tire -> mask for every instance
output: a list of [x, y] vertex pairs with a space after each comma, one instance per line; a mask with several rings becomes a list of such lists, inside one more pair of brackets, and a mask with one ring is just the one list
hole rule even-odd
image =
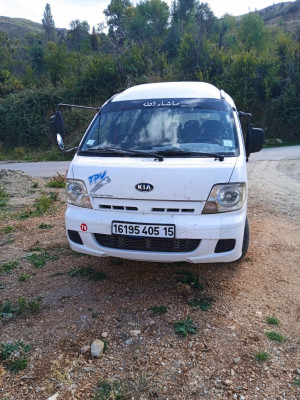
[[242, 260], [246, 255], [248, 250], [250, 238], [250, 233], [248, 219], [246, 216], [246, 219], [244, 231], [244, 235], [242, 249], [242, 254], [240, 260]]

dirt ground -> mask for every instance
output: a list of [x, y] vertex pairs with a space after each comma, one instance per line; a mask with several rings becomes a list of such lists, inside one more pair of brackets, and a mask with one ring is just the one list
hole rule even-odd
[[[0, 400], [55, 400], [150, 399], [179, 400], [184, 399], [293, 400], [300, 399], [300, 193], [300, 161], [249, 162], [249, 218], [251, 233], [251, 244], [246, 258], [241, 262], [225, 264], [143, 263], [116, 259], [102, 259], [76, 254], [69, 249], [64, 230], [64, 191], [45, 187], [46, 180], [31, 177], [21, 172], [0, 171], [0, 184], [10, 195], [9, 210], [1, 212], [0, 227], [0, 267], [16, 260], [13, 270], [0, 273], [0, 306], [9, 300], [16, 305], [18, 298], [39, 299], [40, 308], [0, 317], [0, 344], [23, 342], [29, 345], [27, 368], [15, 373], [11, 372], [5, 360], [0, 361]], [[18, 216], [43, 193], [55, 192], [53, 209], [46, 214], [21, 220]], [[175, 332], [174, 323], [190, 317], [197, 328], [196, 333], [182, 337]], [[100, 358], [92, 358], [89, 347], [95, 339], [104, 340], [106, 349]], [[205, 301], [211, 306], [206, 311], [188, 304], [195, 299]], [[45, 255], [45, 264], [34, 268], [31, 255]], [[281, 335], [282, 342], [270, 340], [267, 332], [275, 332]], [[269, 325], [266, 317], [276, 317], [279, 325]], [[195, 277], [194, 283], [182, 282], [184, 276]], [[261, 354], [267, 354], [267, 361], [257, 361]], [[79, 271], [95, 271], [85, 277]], [[21, 356], [15, 351], [14, 358]]]

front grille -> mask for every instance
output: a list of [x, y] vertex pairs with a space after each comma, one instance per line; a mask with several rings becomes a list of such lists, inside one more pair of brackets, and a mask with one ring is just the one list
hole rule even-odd
[[129, 250], [153, 252], [171, 252], [175, 253], [190, 252], [195, 250], [200, 244], [200, 240], [196, 239], [172, 239], [140, 237], [134, 237], [119, 235], [112, 235], [94, 234], [97, 243], [104, 247], [116, 249]]

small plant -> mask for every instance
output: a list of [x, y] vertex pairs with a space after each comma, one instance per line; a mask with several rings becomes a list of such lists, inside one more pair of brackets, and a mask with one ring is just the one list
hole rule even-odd
[[174, 323], [174, 332], [186, 338], [187, 334], [195, 334], [197, 331], [197, 326], [195, 325], [190, 317], [186, 317], [188, 318], [185, 320], [180, 320]]
[[43, 223], [39, 225], [39, 228], [42, 229], [48, 229], [46, 230], [51, 229], [53, 228], [53, 225], [44, 223]]
[[40, 216], [44, 215], [50, 209], [52, 204], [56, 199], [54, 201], [51, 197], [51, 195], [48, 196], [44, 193], [42, 193], [40, 197], [36, 201], [33, 207], [28, 208], [23, 212], [17, 216], [18, 219], [23, 220], [33, 217]]
[[0, 343], [0, 359], [3, 363], [9, 370], [10, 372], [15, 373], [25, 369], [27, 367], [28, 363], [27, 353], [30, 351], [30, 346], [25, 344], [22, 342], [18, 342], [14, 343]]
[[33, 182], [32, 187], [32, 188], [36, 188], [34, 189], [38, 188], [39, 184], [38, 186], [38, 182]]
[[268, 361], [270, 357], [269, 353], [265, 352], [260, 352], [256, 354], [255, 358], [257, 362], [264, 362]]
[[106, 273], [100, 271], [96, 271], [93, 269], [89, 267], [80, 267], [69, 271], [69, 275], [73, 277], [88, 277], [88, 279], [95, 281], [99, 281], [101, 280], [108, 279], [108, 277]]
[[3, 209], [7, 206], [9, 197], [4, 188], [2, 187], [0, 187], [0, 209], [3, 208]]
[[18, 281], [20, 282], [24, 282], [28, 280], [29, 279], [31, 275], [29, 274], [23, 273], [25, 274], [20, 274], [18, 277]]
[[38, 297], [35, 299], [28, 300], [22, 297], [18, 298], [18, 299], [16, 304], [14, 304], [9, 300], [7, 300], [1, 304], [0, 305], [0, 317], [7, 318], [12, 318], [14, 314], [19, 315], [25, 312], [35, 313], [39, 311], [42, 301], [42, 297]]
[[116, 381], [110, 382], [105, 380], [99, 379], [98, 384], [97, 382], [96, 392], [93, 398], [93, 400], [106, 400], [110, 399], [119, 400], [125, 400], [126, 398], [126, 394], [125, 396], [124, 390], [120, 381]]
[[13, 232], [14, 228], [11, 226], [9, 225], [4, 228], [4, 232], [5, 234], [9, 234]]
[[277, 325], [275, 326], [279, 325], [279, 321], [276, 317], [268, 316], [266, 318], [266, 322], [271, 325]]
[[19, 263], [18, 260], [13, 260], [15, 261], [11, 261], [1, 264], [0, 267], [0, 275], [4, 274], [4, 273], [8, 274], [14, 269], [18, 266]]
[[188, 302], [189, 305], [194, 308], [199, 308], [203, 311], [208, 311], [211, 307], [211, 301], [207, 299], [203, 298], [199, 298], [201, 299], [193, 299], [192, 301]]
[[0, 317], [5, 318], [12, 318], [14, 310], [13, 306], [10, 300], [8, 300], [0, 304]]
[[50, 255], [49, 252], [45, 251], [40, 253], [35, 253], [31, 254], [26, 257], [27, 261], [31, 263], [32, 264], [34, 268], [41, 268], [45, 265], [47, 261], [52, 260], [52, 261], [58, 259], [58, 256], [54, 255]]
[[156, 314], [163, 314], [167, 313], [168, 307], [161, 305], [163, 306], [155, 306], [151, 308], [151, 311]]
[[284, 336], [276, 332], [272, 331], [269, 331], [265, 333], [267, 337], [269, 340], [281, 343], [285, 340]]
[[296, 386], [300, 386], [300, 378], [296, 377], [294, 379], [294, 385]]
[[202, 284], [200, 283], [199, 278], [197, 275], [185, 270], [182, 270], [178, 273], [179, 277], [179, 282], [189, 285], [194, 288], [197, 289], [203, 290], [204, 288]]
[[54, 202], [59, 200], [59, 194], [56, 192], [50, 192], [49, 195], [50, 199]]
[[48, 187], [55, 188], [65, 188], [66, 180], [65, 181], [65, 176], [61, 174], [57, 173], [57, 176], [53, 177], [47, 184], [46, 186]]

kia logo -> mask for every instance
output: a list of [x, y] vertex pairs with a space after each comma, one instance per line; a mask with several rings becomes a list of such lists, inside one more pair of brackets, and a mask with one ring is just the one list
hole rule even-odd
[[135, 186], [136, 190], [144, 192], [152, 191], [154, 188], [155, 187], [151, 184], [147, 183], [140, 183]]

